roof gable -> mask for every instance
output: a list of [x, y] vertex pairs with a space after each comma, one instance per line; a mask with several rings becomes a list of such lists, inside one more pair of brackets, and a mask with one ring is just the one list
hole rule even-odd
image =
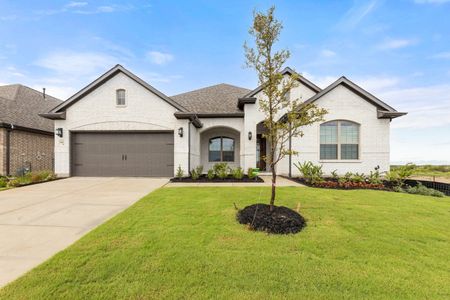
[[62, 116], [65, 110], [72, 105], [87, 95], [110, 79], [120, 72], [124, 74], [133, 80], [171, 105], [181, 111], [187, 111], [184, 107], [153, 87], [149, 84], [131, 72], [126, 69], [122, 66], [118, 64], [114, 67], [102, 75], [94, 81], [85, 87], [61, 104], [52, 109], [48, 114], [41, 114], [48, 118], [52, 118], [56, 119]]
[[334, 82], [327, 87], [312, 97], [305, 101], [305, 104], [311, 103], [319, 99], [337, 87], [343, 85], [352, 91], [357, 94], [365, 100], [374, 105], [378, 108], [387, 111], [392, 112], [396, 112], [395, 109], [376, 97], [348, 79], [344, 75]]

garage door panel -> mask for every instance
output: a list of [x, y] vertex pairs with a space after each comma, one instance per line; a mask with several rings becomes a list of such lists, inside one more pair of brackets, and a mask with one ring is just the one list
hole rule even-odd
[[173, 176], [174, 147], [173, 142], [173, 132], [167, 133], [117, 133], [72, 133], [72, 175], [79, 176]]

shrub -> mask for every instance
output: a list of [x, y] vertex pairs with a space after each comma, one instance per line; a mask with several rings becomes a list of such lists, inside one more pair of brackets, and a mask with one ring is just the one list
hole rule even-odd
[[214, 171], [213, 169], [209, 169], [207, 173], [207, 178], [210, 180], [214, 179], [215, 175]]
[[[213, 167], [214, 172], [216, 176], [220, 178], [220, 174], [227, 174], [227, 170], [228, 168], [227, 163], [216, 163]], [[225, 176], [226, 178], [226, 175]]]
[[315, 166], [312, 162], [308, 161], [301, 164], [299, 161], [298, 164], [294, 164], [307, 182], [314, 184], [320, 182], [324, 181], [323, 180], [322, 176], [323, 176], [322, 166], [320, 165]]
[[431, 188], [427, 188], [427, 187], [423, 185], [419, 182], [417, 186], [414, 187], [408, 186], [404, 189], [403, 188], [404, 192], [411, 194], [416, 194], [429, 196], [438, 197], [443, 197], [446, 195], [445, 194], [439, 191], [435, 190]]
[[248, 168], [247, 175], [249, 179], [255, 179], [257, 175], [253, 168]]
[[184, 176], [184, 172], [181, 167], [180, 165], [179, 165], [176, 172], [176, 177], [180, 179]]
[[233, 170], [232, 174], [234, 178], [239, 180], [243, 178], [244, 176], [244, 172], [242, 168], [241, 167], [237, 167], [237, 168]]
[[370, 173], [367, 177], [367, 181], [372, 184], [381, 184], [382, 182], [381, 177], [380, 179], [379, 167], [375, 167], [375, 171], [370, 171]]
[[359, 173], [355, 173], [350, 179], [350, 181], [356, 183], [360, 183], [365, 182], [366, 177], [365, 176], [362, 172], [361, 174]]
[[204, 166], [200, 165], [196, 167], [196, 171], [200, 177], [201, 174], [202, 176], [203, 171], [203, 167]]
[[7, 180], [4, 178], [0, 178], [0, 188], [3, 188], [7, 186]]
[[338, 181], [339, 177], [338, 172], [337, 174], [337, 170], [333, 170], [331, 173], [332, 178], [337, 181]]
[[402, 166], [400, 166], [391, 171], [386, 173], [386, 179], [391, 182], [394, 186], [403, 186], [406, 179], [410, 177], [413, 174], [416, 167], [414, 164], [410, 163], [407, 164]]
[[8, 187], [17, 187], [21, 185], [21, 182], [17, 179], [11, 179], [13, 180], [9, 180], [9, 182], [7, 184]]
[[28, 174], [27, 174], [29, 178], [29, 179], [32, 183], [36, 183], [41, 182], [44, 180], [43, 174], [38, 172], [32, 172]]
[[[223, 168], [220, 168], [216, 171], [219, 172], [215, 175], [221, 179], [225, 179], [228, 175], [228, 172], [229, 168], [227, 167]], [[226, 164], [225, 165], [226, 167]]]
[[191, 178], [194, 180], [198, 180], [200, 176], [200, 174], [198, 172], [197, 168], [193, 169], [191, 171]]

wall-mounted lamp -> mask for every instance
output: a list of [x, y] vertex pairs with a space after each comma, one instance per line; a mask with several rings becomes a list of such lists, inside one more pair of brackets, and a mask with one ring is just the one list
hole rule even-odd
[[178, 130], [178, 135], [181, 137], [183, 137], [183, 127], [180, 127]]
[[252, 138], [252, 133], [250, 130], [248, 133], [248, 139], [251, 140]]
[[56, 136], [60, 137], [61, 139], [63, 136], [63, 128], [57, 128], [55, 131]]

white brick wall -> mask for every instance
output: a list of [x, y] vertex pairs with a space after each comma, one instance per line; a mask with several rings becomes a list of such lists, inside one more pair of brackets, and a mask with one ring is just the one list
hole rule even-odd
[[[174, 117], [175, 108], [122, 73], [118, 74], [106, 82], [101, 86], [68, 108], [66, 112], [66, 120], [55, 120], [55, 128], [63, 128], [64, 132], [63, 138], [55, 138], [55, 172], [60, 176], [68, 176], [70, 169], [70, 156], [69, 152], [70, 142], [70, 131], [109, 130], [174, 130], [174, 171], [180, 164], [183, 169], [187, 170], [188, 156], [187, 120], [179, 120]], [[116, 89], [125, 88], [127, 105], [123, 107], [116, 107]], [[179, 127], [183, 127], [185, 133], [183, 137], [179, 137], [177, 131]]]

